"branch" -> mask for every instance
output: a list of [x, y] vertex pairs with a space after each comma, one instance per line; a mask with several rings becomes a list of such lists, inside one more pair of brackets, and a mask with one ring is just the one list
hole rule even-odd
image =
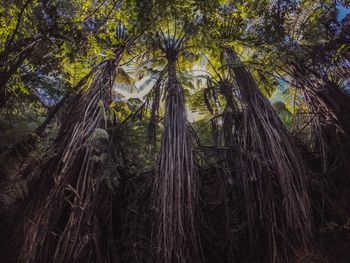
[[12, 43], [14, 38], [18, 31], [22, 16], [23, 16], [25, 10], [29, 4], [31, 0], [27, 0], [24, 5], [20, 11], [20, 12], [17, 18], [17, 23], [14, 31], [6, 46], [6, 49], [8, 49]]

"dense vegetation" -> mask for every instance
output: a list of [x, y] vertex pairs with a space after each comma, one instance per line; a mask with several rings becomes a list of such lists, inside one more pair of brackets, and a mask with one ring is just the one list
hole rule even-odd
[[342, 14], [350, 8], [349, 1], [313, 0], [148, 0], [0, 0], [0, 262], [46, 263], [105, 262], [348, 262], [350, 255], [350, 16]]

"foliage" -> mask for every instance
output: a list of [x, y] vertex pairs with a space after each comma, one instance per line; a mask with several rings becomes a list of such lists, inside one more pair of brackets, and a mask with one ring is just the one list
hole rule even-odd
[[350, 126], [348, 115], [350, 108], [350, 82], [349, 15], [339, 21], [339, 9], [349, 10], [349, 1], [312, 0], [185, 0], [36, 0], [14, 1], [0, 0], [0, 216], [0, 226], [4, 233], [0, 248], [0, 262], [224, 262], [228, 261], [251, 262], [258, 259], [263, 262], [327, 261], [330, 244], [339, 244], [341, 235], [328, 225], [346, 226], [349, 218]]

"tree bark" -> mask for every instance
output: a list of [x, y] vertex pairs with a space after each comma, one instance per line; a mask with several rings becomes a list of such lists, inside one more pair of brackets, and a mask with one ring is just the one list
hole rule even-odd
[[[244, 204], [247, 218], [251, 252], [252, 257], [257, 256], [257, 243], [265, 244], [269, 254], [268, 261], [275, 262], [291, 256], [296, 256], [296, 250], [305, 248], [310, 244], [311, 230], [311, 214], [308, 193], [308, 182], [304, 164], [295, 144], [269, 102], [262, 93], [250, 72], [242, 65], [234, 51], [230, 48], [225, 48], [224, 51], [239, 88], [243, 110], [243, 116], [242, 123], [237, 132], [237, 140], [240, 152], [238, 176], [242, 187]], [[285, 242], [276, 243], [276, 240], [282, 240], [286, 238]]]
[[200, 262], [200, 249], [196, 223], [198, 196], [198, 180], [193, 152], [191, 136], [187, 126], [187, 121], [185, 103], [182, 87], [176, 76], [176, 60], [172, 56], [168, 61], [168, 79], [164, 123], [164, 129], [153, 188], [152, 195], [153, 204], [155, 211], [154, 223], [152, 227], [152, 237], [154, 244], [155, 256], [154, 260], [157, 262]]
[[57, 156], [50, 160], [40, 173], [40, 185], [35, 184], [29, 186], [30, 189], [37, 188], [37, 195], [32, 196], [26, 205], [25, 216], [29, 220], [24, 222], [24, 232], [23, 243], [18, 262], [35, 263], [53, 262], [57, 263], [72, 262], [112, 262], [111, 252], [104, 248], [111, 247], [110, 240], [104, 241], [102, 236], [110, 225], [110, 219], [111, 199], [110, 192], [105, 190], [101, 176], [102, 170], [101, 163], [106, 150], [96, 150], [94, 138], [98, 128], [106, 129], [106, 121], [101, 111], [107, 108], [111, 99], [111, 92], [118, 65], [122, 55], [122, 50], [118, 50], [115, 59], [111, 59], [100, 68], [94, 78], [91, 85], [87, 91], [79, 90], [68, 106], [56, 142]]

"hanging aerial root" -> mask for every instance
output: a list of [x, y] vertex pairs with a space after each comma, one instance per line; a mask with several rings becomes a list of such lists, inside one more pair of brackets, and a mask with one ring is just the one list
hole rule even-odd
[[[343, 87], [349, 85], [342, 83], [342, 80], [348, 76], [350, 71], [350, 66], [348, 62], [345, 58], [338, 61], [328, 61], [327, 57], [331, 55], [332, 50], [326, 52], [313, 49], [309, 50], [297, 49], [305, 57], [318, 63], [308, 65], [305, 61], [301, 62], [295, 62], [295, 57], [289, 60], [285, 71], [294, 78], [295, 86], [302, 91], [304, 103], [307, 109], [309, 117], [304, 127], [310, 128], [310, 134], [307, 139], [317, 164], [312, 163], [310, 167], [315, 174], [312, 183], [312, 189], [315, 195], [315, 203], [323, 209], [315, 209], [316, 213], [320, 213], [323, 222], [336, 220], [345, 223], [349, 215], [348, 209], [350, 205], [349, 201], [350, 193], [349, 191], [350, 183], [349, 175], [350, 171], [350, 120], [344, 112], [350, 112], [350, 99], [349, 94], [345, 93]], [[334, 203], [338, 207], [336, 210]], [[342, 207], [347, 209], [338, 209]]]
[[237, 133], [238, 146], [241, 153], [238, 166], [242, 167], [238, 173], [241, 182], [248, 224], [251, 246], [251, 254], [258, 250], [257, 245], [264, 246], [268, 243], [270, 262], [285, 261], [290, 260], [290, 255], [296, 255], [298, 250], [307, 248], [310, 241], [312, 224], [308, 191], [308, 182], [305, 168], [295, 144], [291, 138], [269, 102], [263, 95], [252, 76], [243, 65], [237, 66], [237, 58], [232, 49], [224, 49], [230, 63], [231, 71], [235, 75], [243, 105], [243, 118], [242, 123]]
[[183, 91], [181, 86], [176, 77], [175, 66], [175, 62], [168, 64], [168, 77], [166, 107], [164, 122], [164, 130], [159, 158], [155, 176], [152, 194], [152, 198], [154, 213], [154, 219], [152, 231], [152, 239], [154, 243], [155, 259], [158, 262], [199, 262], [200, 248], [198, 237], [196, 222], [198, 190], [198, 180], [193, 153], [191, 137], [187, 125], [186, 112]]
[[[24, 228], [24, 240], [18, 262], [33, 262], [38, 263], [43, 262], [112, 262], [113, 258], [111, 237], [107, 230], [111, 228], [111, 197], [109, 192], [104, 189], [101, 176], [102, 172], [101, 163], [105, 161], [108, 144], [108, 135], [102, 128], [106, 128], [106, 122], [104, 110], [108, 105], [111, 98], [111, 89], [114, 81], [116, 70], [121, 54], [116, 59], [112, 59], [103, 64], [95, 76], [90, 87], [87, 91], [81, 90], [75, 95], [68, 107], [66, 114], [67, 118], [63, 120], [56, 142], [57, 156], [47, 162], [47, 167], [40, 175], [43, 179], [39, 185], [42, 192], [38, 193], [38, 197], [29, 202], [26, 206]], [[103, 241], [103, 236], [108, 236], [107, 241]], [[49, 175], [45, 171], [50, 171]]]

